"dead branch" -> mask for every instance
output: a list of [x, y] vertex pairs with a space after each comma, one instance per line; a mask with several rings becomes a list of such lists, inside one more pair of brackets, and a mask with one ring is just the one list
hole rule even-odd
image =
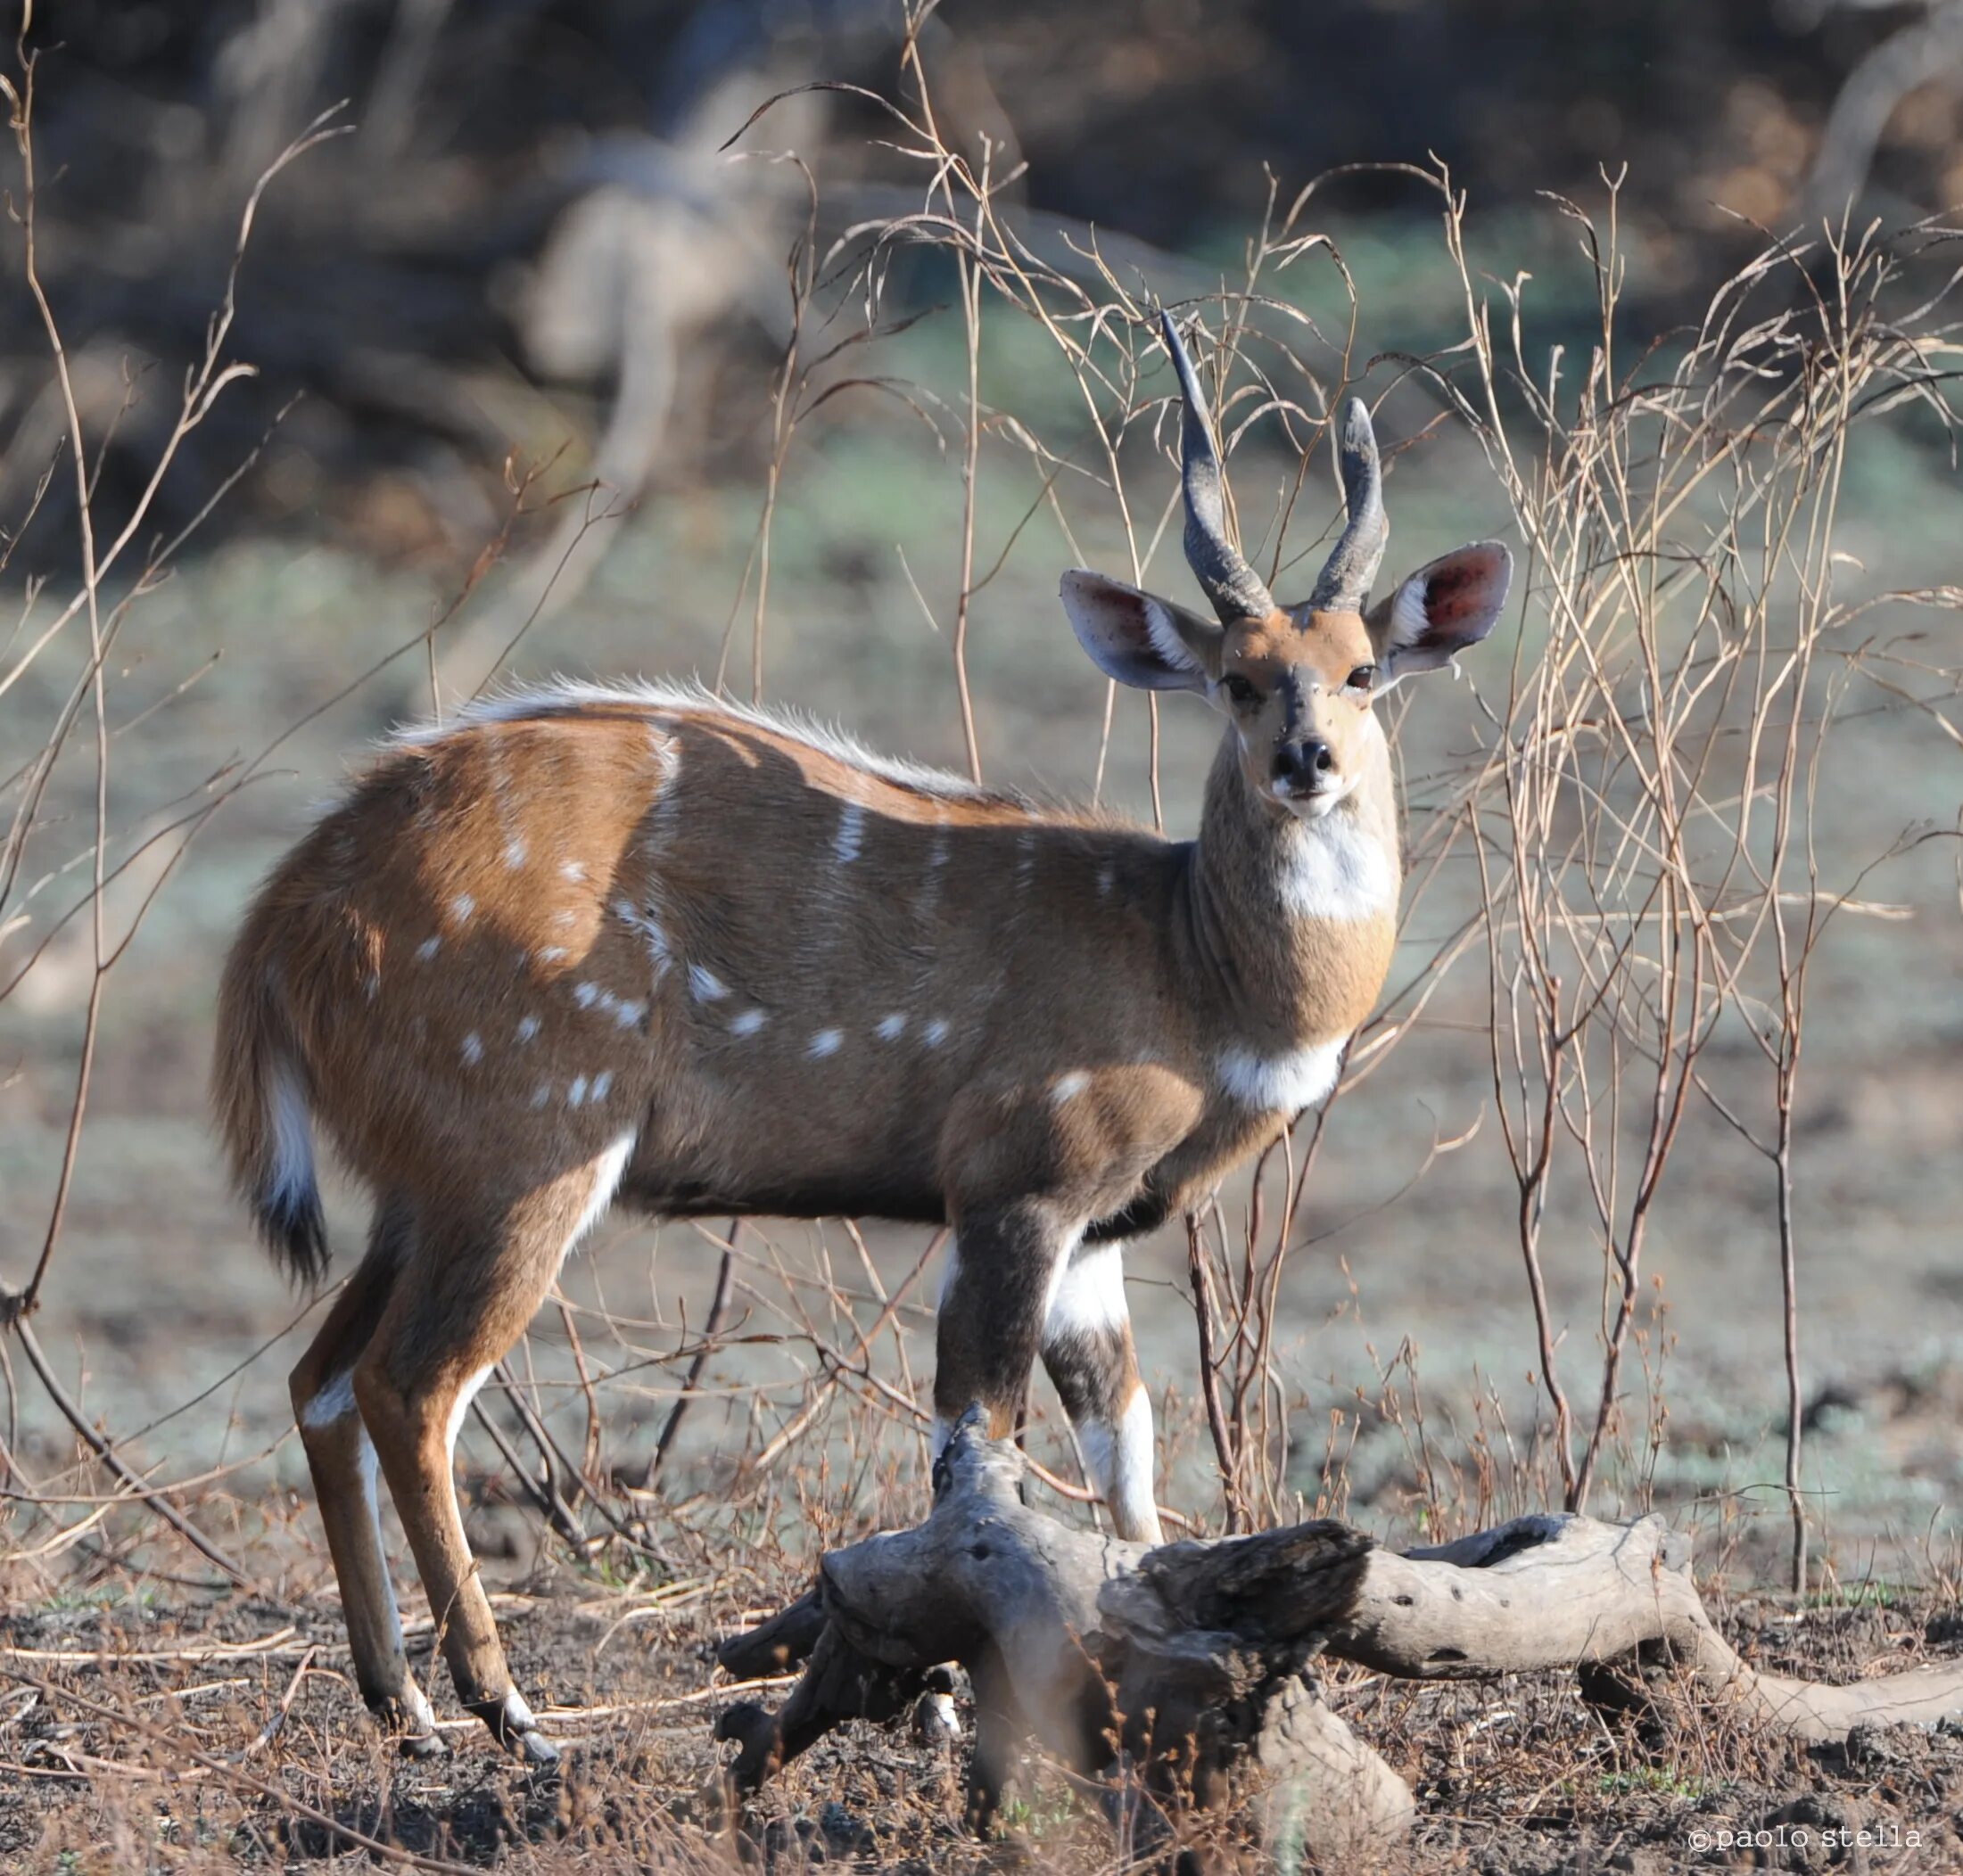
[[[1199, 1814], [1236, 1812], [1271, 1852], [1291, 1843], [1326, 1860], [1403, 1836], [1415, 1802], [1399, 1777], [1324, 1703], [1309, 1669], [1320, 1655], [1411, 1680], [1471, 1679], [1522, 1672], [1645, 1666], [1645, 1698], [1689, 1699], [1807, 1742], [1842, 1740], [1857, 1724], [1932, 1723], [1963, 1709], [1963, 1663], [1834, 1686], [1757, 1672], [1718, 1633], [1697, 1597], [1687, 1541], [1653, 1517], [1620, 1526], [1571, 1514], [1530, 1516], [1452, 1543], [1398, 1555], [1337, 1521], [1321, 1520], [1246, 1536], [1146, 1548], [1068, 1526], [1019, 1502], [1022, 1459], [1011, 1443], [986, 1441], [971, 1414], [949, 1443], [928, 1520], [827, 1554], [813, 1590], [774, 1618], [725, 1642], [720, 1664], [745, 1679], [804, 1663], [804, 1678], [775, 1714], [747, 1703], [724, 1715], [717, 1734], [743, 1747], [730, 1773], [734, 1796], [746, 1796], [790, 1758], [847, 1718], [892, 1718], [910, 1709], [935, 1664], [957, 1659], [974, 1680], [977, 1710], [969, 1819], [986, 1824], [1019, 1748], [1032, 1736], [1075, 1774], [1107, 1783], [1114, 1808], [1130, 1803], [1170, 1841]], [[1591, 1673], [1583, 1691], [1605, 1699], [1608, 1683]]]

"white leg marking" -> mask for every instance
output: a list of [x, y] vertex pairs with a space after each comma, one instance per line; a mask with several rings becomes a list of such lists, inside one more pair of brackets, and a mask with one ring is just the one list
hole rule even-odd
[[594, 1182], [582, 1213], [574, 1226], [561, 1254], [562, 1262], [604, 1215], [615, 1196], [637, 1139], [637, 1133], [631, 1131], [615, 1137], [592, 1164]]
[[325, 1428], [356, 1411], [351, 1366], [324, 1384], [307, 1403], [300, 1415], [301, 1426], [310, 1428]]
[[[383, 1559], [382, 1578], [391, 1637], [398, 1649], [401, 1643], [400, 1616], [381, 1523], [379, 1494], [379, 1460], [373, 1444], [364, 1425], [359, 1431], [358, 1455], [366, 1509], [373, 1530], [377, 1554]], [[418, 1689], [411, 1704], [416, 1724], [425, 1732], [434, 1728], [434, 1715]]]
[[1116, 1431], [1110, 1477], [1104, 1489], [1107, 1502], [1120, 1535], [1134, 1540], [1156, 1544], [1164, 1541], [1154, 1495], [1154, 1439], [1152, 1410], [1148, 1390], [1142, 1384], [1134, 1390]]
[[1093, 1336], [1122, 1330], [1129, 1321], [1125, 1286], [1121, 1244], [1116, 1241], [1080, 1248], [1074, 1255], [1061, 1260], [1052, 1278], [1043, 1333], [1046, 1344], [1073, 1335]]
[[466, 1380], [454, 1400], [446, 1428], [446, 1451], [453, 1466], [456, 1444], [465, 1418], [475, 1396], [491, 1373], [494, 1364], [487, 1364]]

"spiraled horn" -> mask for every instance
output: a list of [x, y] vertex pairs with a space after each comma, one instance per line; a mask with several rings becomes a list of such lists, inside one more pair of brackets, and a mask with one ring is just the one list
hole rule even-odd
[[1227, 536], [1224, 471], [1213, 440], [1207, 404], [1190, 359], [1169, 314], [1160, 312], [1162, 334], [1179, 378], [1183, 399], [1182, 466], [1185, 515], [1184, 547], [1191, 569], [1224, 624], [1245, 617], [1265, 618], [1277, 609], [1267, 588]]
[[1347, 524], [1324, 567], [1307, 605], [1311, 610], [1362, 612], [1388, 541], [1388, 523], [1382, 496], [1382, 479], [1377, 447], [1369, 415], [1361, 399], [1350, 398], [1341, 411], [1340, 460], [1348, 514]]

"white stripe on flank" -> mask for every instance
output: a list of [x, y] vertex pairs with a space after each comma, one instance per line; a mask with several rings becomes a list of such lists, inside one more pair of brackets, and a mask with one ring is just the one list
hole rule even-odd
[[858, 857], [862, 849], [864, 831], [865, 813], [863, 807], [855, 802], [846, 802], [842, 807], [835, 841], [835, 854], [839, 865], [850, 864]]

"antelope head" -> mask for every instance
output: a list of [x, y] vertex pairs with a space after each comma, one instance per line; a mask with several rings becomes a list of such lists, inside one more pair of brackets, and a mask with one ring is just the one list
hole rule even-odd
[[1214, 620], [1085, 569], [1065, 574], [1060, 595], [1078, 639], [1105, 674], [1135, 687], [1197, 691], [1228, 719], [1250, 793], [1279, 813], [1316, 820], [1353, 794], [1368, 772], [1367, 752], [1380, 734], [1371, 706], [1405, 675], [1449, 665], [1456, 654], [1485, 638], [1497, 620], [1510, 585], [1511, 555], [1502, 543], [1467, 545], [1417, 570], [1373, 606], [1368, 597], [1388, 538], [1377, 447], [1365, 406], [1350, 398], [1340, 411], [1340, 452], [1347, 522], [1307, 600], [1281, 606], [1227, 534], [1225, 475], [1198, 377], [1170, 317], [1161, 313], [1162, 334], [1181, 383], [1185, 556], [1216, 616]]

